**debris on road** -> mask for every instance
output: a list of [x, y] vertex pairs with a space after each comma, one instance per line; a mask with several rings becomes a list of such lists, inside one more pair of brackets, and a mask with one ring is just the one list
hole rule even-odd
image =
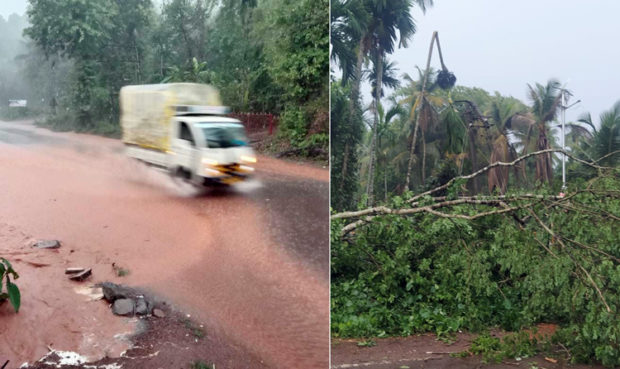
[[[116, 284], [109, 282], [103, 282], [96, 286], [101, 287], [104, 298], [109, 302], [113, 304], [113, 312], [117, 315], [148, 315], [152, 313], [156, 303], [154, 299], [150, 296], [146, 295], [135, 289], [121, 285]], [[131, 302], [131, 309], [130, 313], [124, 314], [119, 314], [114, 310], [118, 301], [122, 301], [124, 300], [129, 300], [126, 302], [121, 302], [122, 306]]]
[[101, 287], [90, 286], [88, 287], [81, 287], [75, 288], [75, 292], [82, 295], [87, 296], [89, 301], [93, 301], [103, 299], [103, 293]]
[[36, 242], [35, 242], [33, 246], [34, 247], [41, 249], [57, 249], [61, 247], [60, 241], [56, 240], [41, 240]]
[[141, 294], [135, 291], [130, 288], [120, 285], [109, 282], [104, 282], [97, 285], [102, 288], [104, 294], [104, 298], [108, 301], [112, 303], [117, 299], [126, 298], [136, 297]]
[[123, 316], [132, 315], [134, 314], [135, 302], [131, 299], [125, 298], [123, 299], [118, 299], [113, 303], [112, 310], [115, 315], [119, 315]]
[[[17, 262], [23, 262], [32, 266], [36, 268], [47, 267], [51, 265], [52, 264], [27, 260], [19, 258], [15, 258], [17, 259], [13, 259]], [[0, 369], [2, 369], [1, 366]]]
[[146, 301], [145, 302], [144, 298], [138, 298], [135, 303], [135, 313], [138, 315], [144, 315], [148, 314], [148, 307]]
[[86, 279], [91, 276], [92, 272], [91, 268], [84, 270], [81, 272], [76, 273], [69, 276], [69, 279], [76, 281], [82, 281]]
[[70, 267], [65, 269], [65, 274], [74, 274], [82, 272], [86, 269], [85, 268], [77, 267]]
[[153, 315], [156, 317], [160, 318], [164, 318], [165, 316], [165, 312], [159, 309], [154, 309], [153, 311]]

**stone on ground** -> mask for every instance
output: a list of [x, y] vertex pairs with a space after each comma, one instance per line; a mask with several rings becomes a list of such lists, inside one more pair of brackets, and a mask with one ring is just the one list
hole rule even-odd
[[41, 240], [36, 242], [33, 246], [42, 249], [56, 249], [60, 247], [61, 246], [59, 241], [57, 240]]
[[134, 311], [134, 301], [130, 299], [117, 299], [114, 303], [112, 309], [113, 313], [116, 315], [126, 316], [129, 315], [133, 315]]

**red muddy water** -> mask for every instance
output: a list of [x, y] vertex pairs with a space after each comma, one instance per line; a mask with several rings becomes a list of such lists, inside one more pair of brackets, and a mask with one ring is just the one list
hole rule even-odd
[[[9, 257], [22, 277], [17, 281], [22, 290], [23, 307], [19, 314], [13, 314], [8, 303], [0, 306], [0, 358], [11, 358], [13, 362], [34, 361], [48, 351], [48, 345], [56, 349], [75, 351], [94, 359], [120, 353], [128, 344], [121, 336], [135, 328], [134, 320], [113, 316], [103, 301], [91, 301], [74, 291], [78, 287], [105, 280], [147, 288], [205, 324], [208, 334], [223, 335], [274, 368], [324, 368], [328, 366], [329, 326], [327, 170], [258, 156], [257, 179], [231, 190], [213, 191], [199, 195], [191, 188], [178, 187], [164, 175], [131, 162], [122, 155], [120, 141], [84, 135], [51, 133], [22, 124], [0, 123], [0, 255]], [[68, 281], [62, 271], [69, 266], [93, 267], [93, 278], [82, 284]], [[58, 251], [33, 249], [30, 245], [34, 239], [60, 239], [63, 245]], [[130, 271], [126, 277], [115, 276], [112, 263]]]

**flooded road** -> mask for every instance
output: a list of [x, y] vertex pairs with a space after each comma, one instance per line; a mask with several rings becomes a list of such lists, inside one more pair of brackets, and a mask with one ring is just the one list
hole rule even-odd
[[[70, 264], [93, 267], [93, 282], [105, 280], [147, 288], [206, 325], [207, 334], [221, 335], [271, 367], [278, 368], [324, 368], [328, 366], [329, 324], [328, 170], [306, 165], [299, 165], [259, 156], [256, 179], [231, 189], [197, 194], [193, 189], [179, 187], [164, 174], [132, 162], [122, 155], [122, 144], [117, 140], [70, 133], [61, 134], [33, 128], [27, 123], [0, 123], [0, 223], [16, 228], [35, 238], [59, 239], [64, 243], [59, 255], [64, 265], [50, 266], [50, 270], [61, 270]], [[111, 263], [130, 271], [127, 276], [116, 276]], [[60, 307], [50, 319], [62, 319], [63, 311]], [[24, 305], [30, 297], [28, 291], [22, 291]]]

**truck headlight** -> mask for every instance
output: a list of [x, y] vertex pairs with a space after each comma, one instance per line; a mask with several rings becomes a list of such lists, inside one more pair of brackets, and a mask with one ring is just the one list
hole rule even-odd
[[242, 155], [240, 158], [241, 161], [247, 163], [255, 163], [257, 162], [257, 158], [253, 156]]

